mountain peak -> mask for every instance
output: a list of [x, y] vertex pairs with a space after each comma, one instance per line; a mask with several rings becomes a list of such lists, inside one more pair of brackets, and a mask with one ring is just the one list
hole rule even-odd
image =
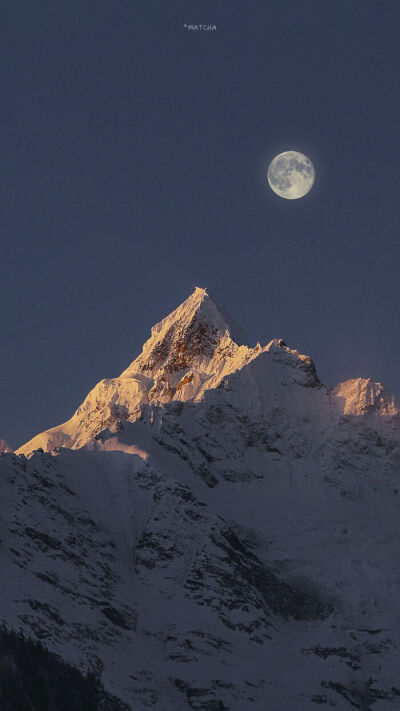
[[386, 415], [394, 415], [400, 412], [400, 404], [397, 398], [385, 388], [383, 384], [374, 381], [369, 378], [354, 378], [340, 383], [330, 390], [331, 395], [334, 399], [336, 408], [341, 414], [350, 415], [357, 415], [370, 413], [374, 413]]
[[153, 326], [151, 330], [152, 337], [166, 330], [164, 329], [176, 325], [188, 326], [195, 318], [201, 321], [224, 331], [229, 329], [216, 305], [205, 288], [196, 287], [192, 294], [173, 311], [161, 321]]
[[235, 341], [238, 335], [235, 331], [240, 330], [232, 319], [226, 312], [224, 308], [215, 300], [207, 289], [202, 287], [195, 287], [193, 293], [173, 311], [166, 317], [151, 329], [152, 336], [157, 334], [174, 324], [178, 324], [184, 326], [188, 326], [194, 319], [215, 328], [222, 333], [228, 332]]
[[194, 364], [198, 365], [211, 358], [222, 341], [230, 342], [234, 348], [240, 340], [240, 330], [231, 318], [227, 315], [222, 307], [218, 306], [205, 288], [196, 287], [193, 293], [179, 306], [166, 317], [152, 327], [150, 337], [144, 345], [141, 355], [123, 372], [122, 376], [130, 375], [136, 372], [153, 373], [163, 371], [169, 373], [177, 372], [190, 367]]

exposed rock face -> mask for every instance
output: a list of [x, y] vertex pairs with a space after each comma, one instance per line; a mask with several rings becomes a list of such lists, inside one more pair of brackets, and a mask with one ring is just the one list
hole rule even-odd
[[150, 339], [145, 343], [142, 353], [121, 376], [128, 375], [141, 370], [151, 373], [154, 378], [159, 372], [174, 373], [196, 366], [207, 365], [213, 357], [218, 347], [223, 343], [232, 356], [237, 350], [237, 345], [231, 335], [231, 328], [225, 321], [220, 311], [210, 297], [205, 289], [196, 288], [194, 292], [181, 306], [152, 328]]
[[400, 698], [398, 678], [400, 639], [398, 588], [400, 576], [398, 521], [400, 481], [400, 426], [398, 401], [379, 384], [363, 380], [348, 381], [329, 391], [319, 380], [313, 362], [278, 339], [249, 349], [204, 290], [198, 289], [176, 311], [155, 326], [140, 355], [119, 378], [101, 381], [89, 394], [70, 421], [41, 434], [18, 450], [30, 456], [0, 455], [1, 568], [3, 576], [0, 617], [72, 662], [101, 675], [106, 688], [137, 711], [222, 711], [308, 709], [320, 704], [341, 709], [396, 709]]

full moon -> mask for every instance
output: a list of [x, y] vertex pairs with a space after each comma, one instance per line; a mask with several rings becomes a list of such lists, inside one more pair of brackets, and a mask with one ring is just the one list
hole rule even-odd
[[278, 195], [283, 198], [290, 199], [297, 199], [302, 197], [310, 191], [314, 183], [315, 177], [315, 173], [313, 165], [310, 159], [302, 153], [295, 151], [286, 151], [279, 154], [271, 161], [268, 171], [268, 182], [272, 190]]

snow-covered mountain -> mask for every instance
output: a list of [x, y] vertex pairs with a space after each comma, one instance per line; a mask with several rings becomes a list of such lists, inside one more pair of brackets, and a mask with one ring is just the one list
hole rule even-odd
[[[264, 347], [257, 345], [254, 349], [240, 343], [239, 328], [233, 324], [229, 317], [223, 316], [205, 289], [196, 288], [193, 294], [172, 313], [152, 328], [151, 337], [144, 345], [142, 352], [118, 378], [103, 380], [95, 386], [70, 420], [37, 436], [17, 451], [26, 454], [40, 447], [48, 451], [58, 446], [67, 446], [74, 449], [89, 444], [103, 429], [119, 420], [132, 422], [142, 417], [144, 406], [161, 406], [174, 401], [202, 402], [205, 393], [223, 387], [224, 380], [236, 372], [242, 372], [242, 386], [238, 389], [243, 397], [249, 386], [248, 379], [250, 375], [246, 367], [254, 360], [258, 359], [257, 369], [264, 380], [264, 373], [270, 370], [268, 363], [277, 359], [289, 367], [287, 378], [293, 377], [304, 384], [319, 386], [314, 367], [309, 358], [289, 349], [281, 340], [274, 340]], [[246, 403], [250, 409], [258, 406], [256, 400]]]
[[244, 344], [240, 330], [203, 289], [197, 289], [181, 306], [155, 326], [141, 353], [120, 376], [97, 384], [69, 421], [38, 435], [13, 454], [1, 454], [1, 561], [4, 580], [0, 605], [0, 616], [11, 628], [21, 628], [73, 663], [100, 672], [106, 688], [135, 710], [282, 711], [300, 711], [321, 706], [380, 710], [400, 708], [399, 550], [400, 404], [381, 384], [356, 378], [329, 389], [319, 381], [313, 362], [277, 339], [251, 349]]

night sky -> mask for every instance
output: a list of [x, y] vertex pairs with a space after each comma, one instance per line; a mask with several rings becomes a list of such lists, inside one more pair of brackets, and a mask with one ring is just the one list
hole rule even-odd
[[[211, 2], [134, 0], [5, 0], [1, 3], [2, 149], [2, 183], [0, 436], [16, 447], [40, 431], [67, 420], [100, 378], [117, 376], [137, 355], [152, 326], [185, 299], [197, 285], [207, 287], [247, 331], [250, 345], [277, 337], [314, 359], [320, 378], [329, 385], [355, 376], [372, 377], [400, 395], [399, 265], [400, 7], [399, 0], [215, 0]], [[277, 153], [292, 149], [306, 153], [314, 163], [317, 181], [309, 194], [300, 200], [283, 200], [270, 191], [266, 179], [268, 164]], [[216, 31], [189, 31], [184, 24], [216, 24]]]

